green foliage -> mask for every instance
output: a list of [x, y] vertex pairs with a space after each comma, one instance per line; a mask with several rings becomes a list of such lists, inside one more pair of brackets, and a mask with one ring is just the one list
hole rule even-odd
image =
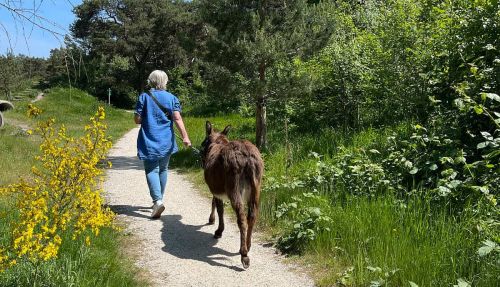
[[[0, 162], [0, 185], [11, 183], [16, 180], [19, 174], [26, 174], [34, 163], [34, 156], [38, 151], [37, 144], [39, 139], [35, 137], [28, 137], [26, 133], [26, 129], [35, 128], [34, 122], [26, 117], [29, 101], [16, 102], [16, 109], [3, 113], [6, 119], [7, 127], [0, 130], [0, 151], [3, 158], [7, 159]], [[37, 106], [44, 111], [41, 116], [41, 120], [46, 120], [51, 117], [57, 118], [60, 123], [65, 125], [68, 132], [71, 136], [81, 136], [84, 132], [83, 126], [87, 121], [89, 117], [93, 115], [98, 106], [103, 104], [97, 101], [94, 97], [78, 89], [54, 88], [47, 91], [46, 95], [42, 101], [37, 102]], [[134, 126], [131, 114], [123, 111], [118, 110], [110, 106], [106, 106], [105, 111], [107, 115], [107, 122], [109, 127], [108, 134], [114, 141], [127, 131]], [[12, 173], [12, 170], [17, 170], [19, 173]]]
[[[64, 244], [61, 249], [61, 256], [54, 260], [34, 265], [28, 262], [22, 263], [15, 266], [0, 274], [0, 286], [4, 287], [25, 286], [115, 286], [143, 286], [144, 282], [140, 282], [132, 277], [134, 270], [132, 263], [125, 258], [120, 250], [123, 237], [116, 232], [109, 229], [103, 229], [99, 237], [93, 238], [93, 246], [86, 246], [83, 240], [76, 241], [71, 240], [72, 233], [66, 232], [67, 244]], [[0, 225], [4, 223], [2, 218]]]
[[195, 67], [191, 70], [190, 66], [194, 60], [193, 52], [200, 34], [200, 23], [196, 22], [191, 9], [193, 3], [182, 1], [154, 1], [87, 1], [75, 7], [76, 20], [72, 25], [71, 30], [76, 42], [68, 45], [74, 51], [67, 51], [69, 55], [75, 55], [84, 58], [85, 66], [77, 65], [84, 70], [84, 77], [77, 80], [79, 86], [102, 98], [106, 97], [108, 88], [112, 88], [112, 101], [116, 106], [129, 107], [133, 105], [137, 93], [145, 88], [147, 76], [153, 69], [161, 69], [167, 72], [175, 92], [180, 93], [181, 98], [199, 90], [200, 85], [195, 78], [192, 83]]
[[20, 86], [21, 78], [21, 71], [22, 65], [19, 58], [14, 56], [14, 55], [10, 53], [5, 56], [1, 55], [0, 58], [0, 89], [2, 93], [2, 97], [8, 100], [12, 100], [12, 92]]
[[[279, 248], [290, 253], [325, 255], [331, 270], [319, 284], [419, 286], [498, 286], [500, 151], [500, 79], [499, 6], [496, 0], [465, 1], [416, 0], [368, 1], [221, 1], [163, 2], [146, 1], [143, 8], [137, 1], [87, 1], [77, 8], [78, 19], [72, 29], [88, 64], [84, 87], [104, 96], [110, 86], [118, 102], [133, 98], [149, 71], [154, 68], [166, 69], [172, 79], [168, 88], [181, 97], [187, 113], [198, 117], [185, 119], [194, 142], [202, 142], [204, 115], [216, 115], [220, 125], [231, 124], [239, 126], [231, 137], [253, 139], [254, 125], [262, 123], [263, 108], [267, 107], [269, 138], [268, 150], [264, 153], [266, 173], [262, 204], [262, 219], [276, 232]], [[189, 152], [181, 152], [172, 165], [195, 171], [200, 165]], [[256, 122], [233, 115], [221, 118], [226, 111], [256, 117]], [[257, 100], [257, 109], [249, 108]]]
[[316, 239], [321, 232], [330, 231], [329, 227], [326, 227], [331, 220], [330, 216], [323, 214], [321, 206], [326, 207], [328, 204], [327, 200], [319, 196], [316, 191], [303, 193], [299, 196], [293, 196], [290, 202], [283, 203], [277, 207], [276, 216], [276, 220], [284, 219], [290, 225], [281, 237], [277, 241], [277, 245], [282, 251], [292, 253], [302, 253], [309, 244]]
[[[125, 238], [117, 231], [107, 228], [102, 230], [99, 237], [92, 237], [93, 246], [86, 246], [84, 240], [72, 241], [73, 230], [68, 230], [63, 234], [64, 239], [60, 251], [60, 257], [55, 260], [34, 265], [28, 262], [21, 262], [4, 272], [0, 274], [0, 286], [142, 286], [146, 284], [134, 278], [137, 272], [132, 263], [124, 257], [121, 246], [122, 242]], [[18, 179], [19, 175], [26, 174], [35, 163], [34, 158], [38, 153], [39, 140], [33, 136], [27, 136], [25, 131], [15, 125], [29, 126], [33, 124], [26, 116], [27, 102], [18, 102], [15, 109], [4, 114], [8, 120], [6, 128], [0, 130], [0, 153], [2, 157], [0, 164], [0, 185], [5, 185]], [[65, 125], [70, 135], [82, 135], [84, 131], [83, 125], [94, 112], [99, 103], [95, 98], [84, 92], [76, 89], [55, 88], [48, 91], [45, 98], [37, 103], [44, 111], [42, 118], [57, 117], [59, 122]], [[134, 126], [130, 114], [107, 106], [106, 111], [110, 135], [115, 140]], [[0, 199], [0, 240], [4, 243], [11, 239], [9, 222], [16, 219], [15, 207], [12, 198], [7, 198], [3, 195]]]
[[267, 149], [267, 122], [266, 111], [267, 107], [273, 100], [286, 101], [290, 96], [295, 95], [294, 90], [301, 88], [301, 81], [293, 81], [297, 78], [294, 69], [293, 60], [322, 47], [318, 43], [320, 38], [330, 34], [321, 21], [320, 12], [328, 9], [329, 5], [318, 4], [309, 6], [306, 0], [280, 1], [247, 1], [234, 3], [231, 1], [219, 0], [217, 1], [198, 1], [201, 19], [209, 25], [205, 59], [209, 62], [222, 66], [230, 72], [236, 74], [237, 83], [241, 86], [239, 97], [255, 103], [256, 129], [256, 146], [263, 149]]

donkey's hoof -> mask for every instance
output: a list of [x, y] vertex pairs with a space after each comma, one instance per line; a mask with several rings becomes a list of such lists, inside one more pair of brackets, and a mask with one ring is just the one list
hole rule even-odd
[[243, 256], [241, 257], [241, 261], [242, 263], [244, 268], [247, 269], [250, 265], [250, 260], [248, 256]]
[[208, 225], [213, 225], [215, 223], [215, 219], [210, 219], [209, 218]]
[[220, 232], [216, 231], [214, 235], [214, 238], [217, 239], [221, 238], [222, 236], [222, 232]]

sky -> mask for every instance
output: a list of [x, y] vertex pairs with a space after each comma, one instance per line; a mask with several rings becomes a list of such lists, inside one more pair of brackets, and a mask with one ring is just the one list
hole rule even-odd
[[[36, 57], [48, 58], [50, 54], [50, 50], [56, 48], [60, 48], [63, 44], [64, 35], [69, 33], [69, 26], [76, 19], [72, 11], [73, 7], [81, 4], [82, 0], [24, 0], [20, 1], [4, 0], [0, 0], [0, 55], [4, 55], [11, 50], [15, 54], [21, 54]], [[5, 5], [26, 11], [24, 14], [32, 21], [45, 28], [62, 35], [58, 35], [44, 30], [8, 10]], [[37, 18], [31, 16], [36, 11]]]

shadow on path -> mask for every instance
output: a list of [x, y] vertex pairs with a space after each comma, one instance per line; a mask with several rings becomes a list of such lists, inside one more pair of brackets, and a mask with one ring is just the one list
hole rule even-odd
[[141, 160], [140, 160], [135, 156], [131, 157], [125, 156], [109, 156], [108, 159], [112, 164], [112, 168], [118, 170], [128, 170], [132, 169], [139, 170], [144, 170], [143, 164]]
[[144, 218], [152, 220], [149, 215], [151, 212], [151, 207], [141, 206], [119, 205], [107, 205], [113, 212], [120, 215], [124, 215], [132, 217]]
[[[240, 254], [236, 252], [229, 252], [216, 246], [218, 240], [213, 238], [213, 234], [199, 230], [206, 225], [188, 225], [181, 222], [182, 215], [163, 215], [160, 219], [163, 224], [161, 231], [161, 238], [164, 244], [162, 250], [178, 258], [193, 260], [204, 262], [210, 265], [223, 267], [238, 271], [244, 271], [242, 267], [232, 266], [229, 258]], [[132, 217], [145, 218], [151, 220], [149, 214], [151, 211], [151, 207], [142, 206], [120, 205], [109, 205], [108, 207], [115, 213]], [[224, 262], [229, 262], [229, 264], [224, 264]]]
[[208, 263], [213, 266], [225, 267], [237, 271], [244, 271], [244, 269], [236, 266], [227, 265], [222, 262], [229, 261], [229, 257], [239, 255], [238, 253], [229, 252], [218, 247], [216, 247], [217, 239], [214, 239], [212, 234], [200, 230], [204, 225], [188, 225], [181, 222], [182, 216], [178, 215], [166, 215], [161, 217], [163, 224], [162, 233], [161, 237], [165, 245], [162, 250], [170, 254], [179, 258], [195, 260]]

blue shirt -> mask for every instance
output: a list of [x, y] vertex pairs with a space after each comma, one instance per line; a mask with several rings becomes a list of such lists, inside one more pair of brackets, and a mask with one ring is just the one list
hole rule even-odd
[[[141, 127], [138, 135], [137, 144], [137, 155], [142, 160], [157, 160], [171, 154], [175, 153], [178, 149], [175, 138], [174, 131], [174, 124], [164, 113], [147, 93], [142, 93], [139, 97], [136, 106], [135, 114], [139, 114], [142, 120]], [[151, 92], [165, 108], [166, 107], [172, 117], [174, 111], [181, 111], [180, 103], [177, 97], [167, 91], [151, 89]]]

